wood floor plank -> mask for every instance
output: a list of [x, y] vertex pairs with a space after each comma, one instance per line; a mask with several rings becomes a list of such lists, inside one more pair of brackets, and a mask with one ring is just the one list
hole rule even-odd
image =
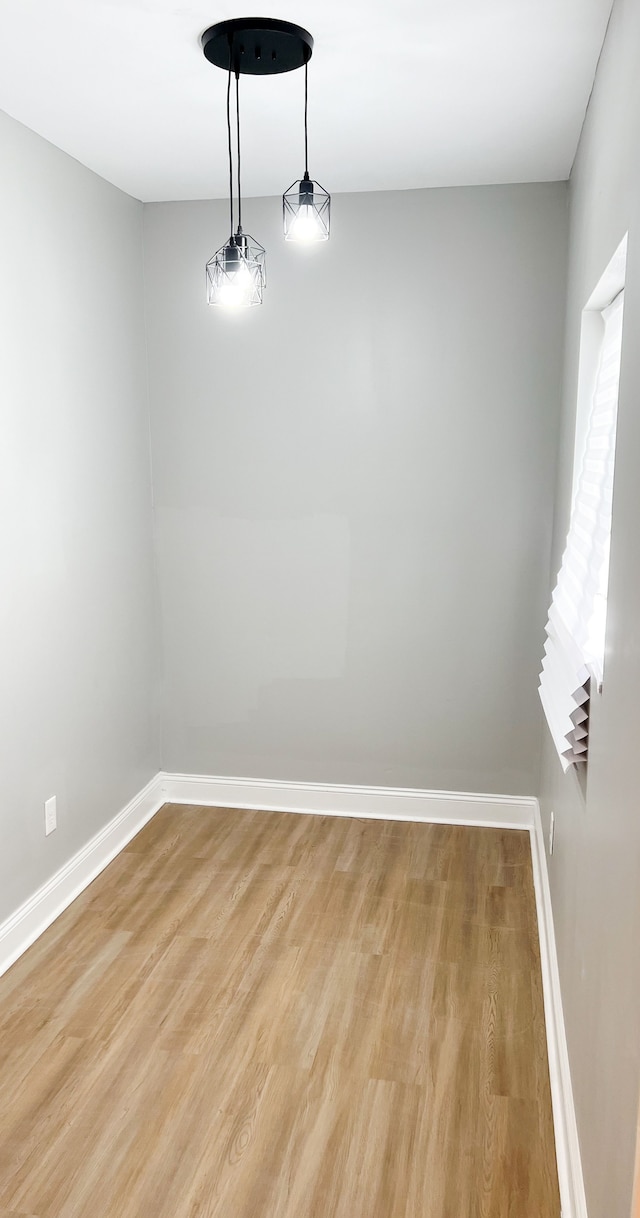
[[167, 805], [0, 981], [0, 1218], [228, 1218], [558, 1218], [559, 1209], [534, 895], [527, 833]]

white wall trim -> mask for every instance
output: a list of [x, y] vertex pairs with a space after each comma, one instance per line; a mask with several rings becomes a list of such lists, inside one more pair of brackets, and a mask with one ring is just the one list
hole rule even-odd
[[567, 1046], [545, 845], [538, 800], [535, 804], [534, 822], [530, 830], [532, 861], [539, 935], [548, 1054], [561, 1206], [561, 1218], [588, 1218]]
[[8, 969], [166, 803], [378, 819], [413, 821], [528, 830], [530, 836], [541, 958], [546, 1029], [559, 1180], [563, 1218], [587, 1218], [587, 1214], [562, 1005], [546, 855], [538, 802], [535, 798], [396, 788], [371, 787], [159, 773], [91, 840], [7, 920], [0, 927], [0, 975]]
[[159, 775], [156, 775], [119, 813], [11, 915], [0, 926], [0, 976], [4, 973], [115, 857], [152, 817], [166, 800], [160, 789]]
[[209, 806], [383, 819], [532, 829], [537, 801], [533, 798], [421, 790], [409, 788], [373, 787], [241, 778], [161, 773], [158, 777], [166, 802]]
[[235, 808], [361, 817], [377, 819], [424, 820], [442, 823], [528, 828], [533, 824], [535, 801], [531, 799], [395, 788], [344, 786], [236, 778], [171, 774], [160, 772], [101, 830], [11, 915], [0, 926], [0, 976], [4, 973], [115, 857], [166, 802]]

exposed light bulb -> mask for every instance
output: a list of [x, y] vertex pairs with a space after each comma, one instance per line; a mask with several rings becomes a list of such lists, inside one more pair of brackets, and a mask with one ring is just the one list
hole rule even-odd
[[248, 307], [252, 302], [253, 288], [253, 278], [244, 258], [240, 256], [235, 262], [225, 267], [225, 274], [218, 291], [220, 305], [230, 308]]
[[297, 214], [290, 224], [288, 235], [290, 240], [300, 243], [310, 243], [325, 239], [325, 234], [313, 206], [313, 197], [307, 196], [301, 199]]

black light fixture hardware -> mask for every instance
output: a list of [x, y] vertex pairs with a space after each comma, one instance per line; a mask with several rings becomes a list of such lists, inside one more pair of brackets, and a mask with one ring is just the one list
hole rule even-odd
[[313, 49], [313, 38], [306, 30], [292, 23], [266, 18], [238, 18], [218, 23], [205, 31], [200, 40], [205, 57], [214, 65], [227, 71], [229, 64], [229, 49], [231, 48], [233, 72], [239, 74], [266, 75], [280, 74], [302, 67], [311, 56]]
[[305, 64], [304, 133], [305, 159], [305, 170], [303, 179], [293, 183], [283, 195], [283, 219], [285, 240], [308, 244], [328, 240], [330, 233], [330, 213], [331, 199], [329, 193], [318, 183], [311, 180], [308, 167], [308, 59]]
[[[229, 169], [230, 236], [226, 244], [215, 253], [206, 265], [207, 299], [209, 304], [245, 307], [261, 304], [266, 280], [265, 250], [254, 238], [243, 232], [242, 223], [239, 82], [240, 74], [275, 75], [305, 67], [305, 178], [290, 188], [283, 197], [286, 240], [309, 241], [326, 240], [329, 235], [330, 195], [308, 177], [307, 128], [308, 66], [313, 50], [313, 38], [305, 29], [291, 23], [267, 18], [239, 18], [221, 22], [208, 28], [201, 36], [201, 46], [207, 60], [228, 73], [227, 98], [227, 122]], [[237, 174], [238, 223], [234, 233], [233, 166], [231, 126], [231, 84], [233, 75], [236, 82]]]

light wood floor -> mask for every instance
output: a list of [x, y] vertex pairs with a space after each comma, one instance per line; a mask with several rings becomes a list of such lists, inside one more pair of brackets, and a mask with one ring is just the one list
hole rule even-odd
[[528, 835], [520, 832], [166, 806], [116, 860], [0, 981], [0, 1218], [380, 1218], [559, 1218], [559, 1207]]

